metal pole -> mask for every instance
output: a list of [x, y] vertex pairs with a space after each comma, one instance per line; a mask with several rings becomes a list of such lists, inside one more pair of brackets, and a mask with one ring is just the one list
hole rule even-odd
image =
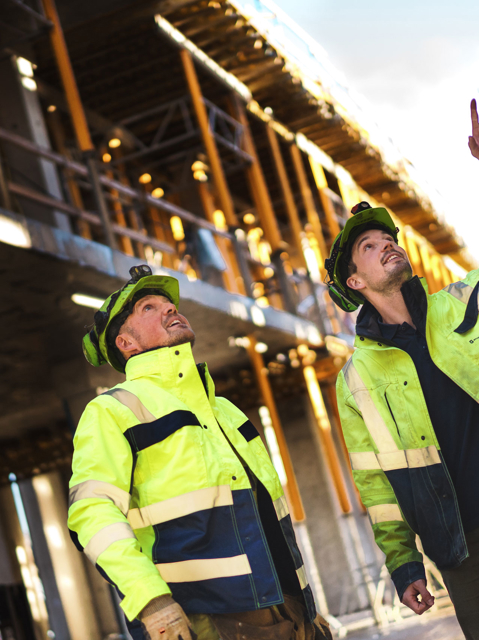
[[237, 218], [234, 209], [232, 200], [225, 177], [216, 143], [210, 129], [207, 111], [203, 99], [200, 86], [192, 57], [189, 51], [182, 49], [180, 55], [183, 67], [196, 116], [199, 125], [213, 175], [214, 182], [218, 195], [219, 200], [228, 225], [233, 226], [238, 224]]
[[84, 154], [92, 186], [96, 207], [98, 209], [102, 223], [103, 229], [105, 234], [106, 244], [113, 250], [117, 249], [117, 243], [113, 231], [109, 212], [104, 198], [94, 155], [94, 152]]
[[291, 459], [269, 380], [268, 375], [268, 371], [264, 364], [262, 355], [256, 351], [255, 347], [257, 342], [253, 335], [248, 335], [249, 345], [246, 347], [264, 402], [270, 413], [273, 429], [274, 429], [287, 480], [286, 490], [290, 501], [294, 518], [298, 522], [305, 520], [305, 514]]
[[53, 26], [49, 32], [51, 41], [72, 120], [73, 126], [79, 147], [81, 151], [87, 151], [94, 148], [90, 135], [86, 118], [73, 71], [61, 25], [56, 8], [54, 0], [42, 0], [44, 10], [47, 18], [52, 22]]
[[290, 147], [290, 151], [297, 179], [299, 184], [304, 206], [308, 220], [311, 225], [313, 232], [316, 237], [323, 262], [323, 264], [319, 265], [321, 272], [324, 273], [324, 260], [327, 256], [327, 250], [318, 214], [315, 206], [313, 196], [308, 181], [300, 150], [294, 142]]

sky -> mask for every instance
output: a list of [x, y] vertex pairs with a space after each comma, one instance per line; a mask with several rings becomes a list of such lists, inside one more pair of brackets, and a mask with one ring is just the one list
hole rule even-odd
[[445, 200], [446, 219], [464, 239], [469, 250], [479, 263], [479, 162], [471, 156], [467, 143], [471, 131], [469, 103], [472, 97], [479, 99], [479, 2], [475, 0], [404, 0], [397, 2], [376, 0], [275, 0], [276, 4], [287, 13], [325, 49], [331, 62], [344, 76], [348, 85], [366, 99], [377, 122], [424, 178], [441, 193]]

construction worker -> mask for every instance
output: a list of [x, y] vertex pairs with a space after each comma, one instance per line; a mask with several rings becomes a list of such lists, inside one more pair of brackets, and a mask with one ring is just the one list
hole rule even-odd
[[131, 268], [131, 281], [110, 296], [95, 314], [95, 324], [83, 341], [84, 355], [95, 367], [107, 362], [126, 375], [126, 381], [93, 399], [85, 408], [74, 438], [73, 474], [70, 484], [69, 526], [74, 540], [106, 579], [117, 588], [133, 640], [145, 637], [152, 640], [215, 640], [233, 638], [304, 639], [331, 638], [327, 623], [317, 615], [280, 481], [256, 429], [246, 416], [227, 400], [215, 396], [214, 385], [205, 364], [196, 365], [191, 351], [195, 336], [187, 319], [179, 313], [179, 282], [172, 277], [153, 275], [148, 265]]
[[[354, 478], [368, 512], [377, 543], [386, 556], [386, 563], [401, 601], [419, 615], [433, 607], [434, 599], [428, 590], [422, 556], [416, 548], [415, 537], [419, 535], [424, 551], [440, 570], [456, 610], [457, 617], [467, 639], [479, 639], [479, 335], [478, 308], [479, 270], [472, 271], [461, 281], [429, 296], [425, 280], [414, 277], [407, 254], [397, 243], [398, 230], [386, 209], [372, 207], [365, 201], [352, 208], [353, 215], [335, 240], [326, 266], [331, 297], [340, 308], [350, 312], [362, 305], [356, 324], [355, 351], [337, 378], [337, 393], [341, 424], [350, 455]], [[479, 159], [479, 128], [476, 104], [473, 100], [471, 107], [473, 134], [468, 140], [472, 154]]]

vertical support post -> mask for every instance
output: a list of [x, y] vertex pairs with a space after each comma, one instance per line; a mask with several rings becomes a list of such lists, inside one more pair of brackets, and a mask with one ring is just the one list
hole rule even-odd
[[84, 152], [94, 149], [91, 138], [72, 67], [59, 18], [56, 8], [54, 0], [42, 0], [44, 10], [47, 18], [53, 23], [53, 27], [49, 31], [51, 41], [69, 109], [75, 134], [80, 150]]
[[70, 113], [75, 134], [80, 150], [84, 153], [92, 185], [96, 205], [100, 214], [108, 246], [116, 250], [116, 241], [112, 229], [108, 210], [103, 195], [96, 165], [93, 157], [94, 149], [86, 118], [73, 71], [61, 25], [54, 0], [42, 0], [46, 17], [54, 24], [49, 33]]
[[303, 521], [305, 517], [304, 509], [301, 498], [287, 444], [268, 377], [268, 372], [266, 368], [261, 354], [257, 352], [255, 348], [257, 341], [253, 335], [248, 335], [249, 344], [247, 351], [265, 404], [269, 411], [286, 475], [287, 481], [286, 491], [291, 504], [293, 517], [298, 522]]
[[238, 118], [243, 128], [243, 139], [245, 151], [254, 159], [247, 169], [247, 176], [262, 228], [272, 249], [272, 261], [275, 266], [283, 297], [286, 310], [292, 313], [296, 313], [296, 306], [290, 281], [284, 267], [282, 255], [283, 251], [283, 242], [266, 183], [256, 150], [244, 107], [238, 97], [233, 96]]
[[300, 150], [294, 142], [290, 147], [290, 151], [297, 179], [299, 184], [303, 202], [309, 223], [310, 223], [314, 234], [318, 242], [320, 252], [323, 260], [323, 264], [319, 265], [322, 274], [324, 271], [324, 260], [327, 256], [327, 251], [321, 225], [307, 177]]
[[265, 122], [265, 127], [275, 167], [286, 210], [293, 234], [294, 242], [300, 259], [304, 267], [308, 267], [304, 256], [301, 240], [304, 234], [290, 184], [282, 155], [275, 131]]
[[243, 128], [243, 134], [244, 150], [253, 158], [253, 162], [247, 167], [247, 175], [259, 218], [267, 240], [271, 246], [273, 253], [283, 249], [283, 243], [263, 173], [261, 168], [245, 111], [242, 104], [237, 96], [233, 97], [238, 118]]
[[266, 123], [265, 127], [273, 158], [274, 163], [283, 197], [288, 217], [293, 233], [294, 240], [297, 251], [303, 266], [306, 270], [308, 274], [308, 284], [312, 294], [320, 328], [324, 332], [319, 304], [317, 299], [315, 287], [310, 275], [308, 266], [303, 253], [302, 239], [305, 235], [301, 223], [284, 162], [276, 134], [274, 130]]
[[326, 455], [327, 462], [339, 502], [341, 510], [344, 514], [351, 513], [352, 509], [338, 456], [332, 436], [331, 426], [318, 381], [315, 368], [312, 366], [304, 366], [303, 371], [311, 403], [316, 420], [317, 430]]
[[210, 129], [208, 117], [191, 53], [185, 49], [181, 49], [180, 56], [188, 87], [197, 119], [212, 171], [215, 187], [217, 191], [219, 200], [227, 222], [228, 226], [236, 226], [238, 223], [234, 209], [232, 200], [225, 177], [216, 143]]
[[311, 157], [309, 157], [309, 161], [322, 204], [322, 205], [331, 235], [333, 241], [340, 232], [340, 229], [333, 204], [326, 191], [328, 187], [326, 176], [323, 167], [315, 160]]

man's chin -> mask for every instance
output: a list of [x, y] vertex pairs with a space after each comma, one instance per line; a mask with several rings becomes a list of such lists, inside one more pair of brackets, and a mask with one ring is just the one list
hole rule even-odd
[[171, 347], [176, 346], [183, 344], [190, 343], [193, 348], [195, 341], [195, 335], [194, 331], [190, 328], [186, 328], [184, 329], [178, 329], [171, 333], [167, 346]]

